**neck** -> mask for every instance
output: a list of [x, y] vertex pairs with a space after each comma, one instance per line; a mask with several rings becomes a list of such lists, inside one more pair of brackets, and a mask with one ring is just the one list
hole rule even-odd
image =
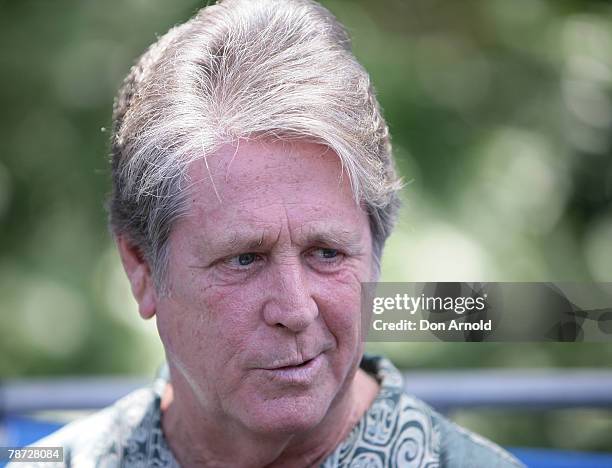
[[317, 426], [306, 433], [273, 435], [253, 433], [242, 426], [228, 421], [220, 415], [215, 417], [205, 414], [194, 395], [190, 392], [175, 399], [176, 390], [171, 384], [167, 385], [161, 404], [163, 432], [173, 453], [181, 465], [187, 467], [214, 467], [219, 466], [254, 467], [308, 467], [322, 462], [350, 432], [352, 428], [368, 409], [378, 392], [378, 383], [359, 368], [348, 387], [332, 404], [327, 414]]

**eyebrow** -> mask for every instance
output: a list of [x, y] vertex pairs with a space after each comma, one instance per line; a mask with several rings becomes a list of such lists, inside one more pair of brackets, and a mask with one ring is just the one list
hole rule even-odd
[[[298, 231], [294, 239], [298, 244], [313, 245], [320, 245], [343, 248], [350, 253], [356, 253], [361, 250], [361, 233], [357, 231], [353, 231], [337, 227], [309, 226]], [[209, 244], [212, 251], [216, 253], [223, 252], [237, 252], [241, 251], [245, 252], [252, 249], [265, 248], [270, 248], [278, 240], [277, 236], [269, 236], [264, 228], [255, 232], [232, 230], [223, 238], [218, 238]]]
[[230, 231], [230, 235], [228, 238], [220, 240], [219, 246], [226, 249], [252, 249], [262, 247], [264, 244], [266, 236], [265, 230], [261, 230], [260, 234], [235, 231]]
[[315, 226], [311, 226], [304, 234], [305, 243], [310, 244], [320, 244], [334, 246], [339, 246], [350, 251], [360, 250], [361, 246], [361, 234], [358, 230], [352, 231], [347, 229], [336, 227], [320, 229]]

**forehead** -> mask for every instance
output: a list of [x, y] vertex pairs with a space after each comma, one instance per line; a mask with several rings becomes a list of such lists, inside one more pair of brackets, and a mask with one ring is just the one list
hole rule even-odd
[[237, 143], [223, 146], [216, 152], [191, 164], [189, 174], [193, 182], [203, 182], [205, 187], [208, 183], [223, 183], [217, 190], [225, 190], [227, 195], [240, 189], [246, 184], [265, 186], [270, 184], [283, 182], [296, 183], [303, 181], [307, 176], [306, 172], [318, 171], [323, 177], [317, 178], [316, 182], [341, 186], [344, 178], [339, 157], [333, 150], [324, 145], [305, 141], [259, 140], [240, 139]]
[[209, 241], [215, 238], [229, 238], [246, 231], [275, 234], [283, 222], [293, 234], [313, 237], [326, 231], [332, 235], [345, 235], [352, 232], [362, 238], [363, 227], [368, 225], [367, 216], [363, 210], [355, 201], [348, 176], [344, 173], [338, 156], [334, 151], [323, 145], [299, 141], [265, 141], [241, 140], [239, 144], [225, 146], [208, 158], [191, 163], [188, 171], [190, 191], [189, 204], [186, 217], [178, 223], [177, 228], [187, 229], [194, 241]]
[[218, 152], [206, 158], [192, 163], [189, 169], [190, 184], [193, 195], [190, 201], [191, 206], [197, 213], [211, 215], [233, 208], [246, 212], [250, 208], [262, 207], [272, 203], [277, 204], [283, 202], [287, 205], [296, 204], [325, 207], [333, 206], [345, 208], [354, 205], [357, 210], [348, 176], [343, 172], [339, 157], [334, 151], [324, 145], [299, 141], [241, 140], [238, 144], [223, 146]]

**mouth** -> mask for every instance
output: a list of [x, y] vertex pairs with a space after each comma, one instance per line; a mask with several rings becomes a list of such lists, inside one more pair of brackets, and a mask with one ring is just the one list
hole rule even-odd
[[284, 383], [306, 385], [313, 383], [322, 366], [323, 362], [322, 353], [312, 358], [275, 366], [271, 368], [261, 369], [270, 379]]
[[311, 358], [301, 361], [295, 361], [285, 364], [277, 365], [270, 367], [264, 368], [267, 370], [275, 370], [292, 369], [296, 369], [305, 367], [312, 361], [316, 358], [316, 356], [312, 358]]
[[300, 364], [291, 364], [269, 368], [268, 370], [273, 370], [292, 369], [298, 369], [302, 367], [306, 367], [314, 358], [311, 358], [299, 363]]

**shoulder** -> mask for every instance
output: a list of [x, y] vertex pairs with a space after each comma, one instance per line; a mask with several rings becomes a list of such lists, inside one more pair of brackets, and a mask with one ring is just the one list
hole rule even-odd
[[422, 456], [430, 457], [435, 454], [439, 461], [439, 465], [448, 468], [516, 468], [525, 466], [508, 452], [493, 442], [456, 424], [437, 412], [424, 402], [406, 393], [402, 393], [399, 400], [396, 437], [398, 441], [406, 441], [409, 447], [421, 447]]
[[441, 415], [432, 409], [430, 409], [434, 426], [436, 427], [439, 437], [440, 465], [449, 468], [474, 468], [478, 467], [503, 468], [511, 468], [524, 467], [524, 465], [508, 452], [493, 442], [467, 429], [460, 426]]
[[382, 454], [380, 466], [441, 466], [448, 468], [497, 467], [501, 468], [522, 467], [523, 465], [505, 450], [487, 439], [459, 426], [438, 413], [425, 402], [406, 392], [402, 375], [388, 359], [378, 356], [365, 356], [360, 366], [380, 381], [380, 390], [375, 400], [356, 429], [358, 445], [369, 452], [376, 451]]
[[64, 462], [55, 464], [45, 463], [43, 468], [73, 467], [118, 466], [125, 455], [124, 451], [127, 441], [135, 436], [139, 429], [151, 422], [154, 407], [155, 393], [149, 388], [144, 388], [135, 391], [119, 400], [115, 404], [88, 416], [70, 423], [32, 445], [40, 447], [64, 447]]

